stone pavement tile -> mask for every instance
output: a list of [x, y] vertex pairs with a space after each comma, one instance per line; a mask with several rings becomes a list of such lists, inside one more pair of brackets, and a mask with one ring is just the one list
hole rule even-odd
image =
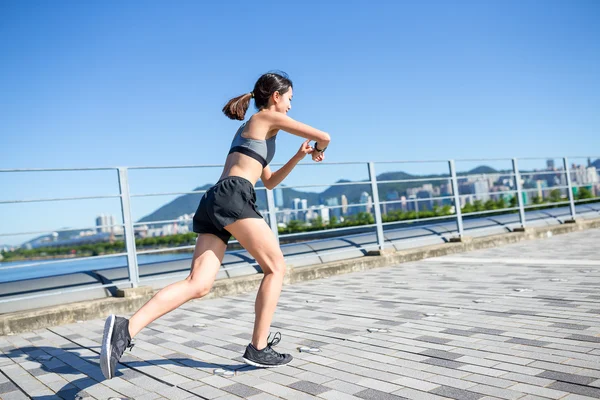
[[472, 374], [462, 379], [478, 383], [501, 388], [506, 388], [515, 384], [515, 382], [510, 380], [501, 378], [486, 376], [487, 375]]
[[432, 349], [428, 349], [428, 350], [421, 352], [420, 353], [420, 354], [425, 355], [432, 357], [440, 358], [448, 360], [455, 360], [464, 356], [462, 354], [439, 350]]
[[215, 399], [227, 395], [228, 393], [224, 391], [209, 385], [203, 385], [195, 388], [189, 389], [189, 391], [202, 397], [208, 399]]
[[585, 396], [595, 397], [596, 398], [600, 398], [600, 389], [588, 386], [579, 385], [563, 382], [555, 382], [548, 386], [548, 388]]
[[393, 394], [405, 398], [413, 400], [440, 400], [447, 399], [449, 398], [430, 393], [424, 392], [410, 388], [404, 388], [400, 390], [392, 393]]
[[496, 387], [485, 385], [476, 385], [478, 386], [473, 386], [468, 389], [469, 391], [508, 400], [515, 400], [520, 398], [524, 396], [524, 393], [508, 389], [504, 389]]
[[544, 361], [536, 361], [529, 364], [530, 367], [543, 369], [549, 371], [543, 371], [545, 372], [552, 371], [559, 372], [567, 374], [575, 374], [582, 368], [572, 366], [546, 362]]
[[247, 399], [250, 400], [277, 400], [281, 398], [279, 398], [267, 393], [260, 393], [260, 394], [253, 396], [248, 397]]
[[329, 390], [329, 391], [319, 394], [318, 397], [321, 398], [328, 400], [361, 400], [361, 398], [353, 396], [352, 395], [334, 390]]
[[529, 385], [530, 384], [519, 383], [508, 388], [508, 389], [529, 394], [537, 395], [548, 398], [553, 399], [559, 399], [563, 397], [568, 394], [567, 392], [544, 387]]
[[526, 375], [535, 376], [545, 371], [538, 368], [533, 368], [524, 366], [505, 363], [503, 363], [495, 366], [494, 368], [501, 370], [513, 372]]
[[107, 399], [113, 397], [119, 398], [123, 395], [115, 391], [100, 383], [96, 383], [96, 384], [85, 387], [85, 391], [95, 398], [100, 399]]
[[178, 386], [181, 384], [192, 382], [192, 380], [178, 374], [170, 374], [168, 375], [162, 376], [161, 379], [162, 380], [173, 385], [177, 385]]
[[24, 394], [20, 391], [13, 391], [6, 393], [2, 394], [2, 399], [5, 400], [28, 400], [31, 398]]
[[300, 381], [300, 378], [287, 376], [287, 375], [280, 374], [276, 372], [274, 372], [268, 375], [264, 375], [261, 379], [262, 382], [267, 381], [277, 383], [284, 386], [288, 386], [293, 383]]
[[380, 391], [375, 389], [367, 389], [362, 391], [355, 394], [355, 396], [363, 399], [370, 400], [396, 400], [403, 399], [403, 397], [389, 393]]
[[228, 379], [222, 377], [220, 376], [214, 375], [209, 377], [203, 378], [200, 381], [206, 384], [220, 389], [226, 386], [232, 385], [232, 381]]
[[301, 373], [294, 376], [294, 378], [295, 378], [301, 381], [307, 381], [318, 384], [322, 384], [329, 381], [333, 380], [334, 378], [327, 376], [315, 373], [308, 371], [306, 371]]
[[459, 369], [454, 369], [432, 365], [427, 368], [424, 372], [445, 376], [451, 377], [459, 379], [472, 374], [472, 372], [466, 371]]
[[[243, 398], [232, 394], [228, 394], [224, 396], [217, 398], [220, 400], [242, 400]], [[198, 399], [195, 397], [193, 397], [191, 398], [185, 400], [194, 400]]]
[[449, 397], [453, 399], [462, 400], [477, 400], [483, 397], [485, 395], [477, 393], [455, 388], [456, 387], [445, 386], [441, 386], [429, 392], [431, 393], [446, 397]]
[[342, 392], [352, 395], [358, 392], [365, 390], [365, 387], [361, 386], [341, 380], [335, 380], [324, 383], [323, 386]]
[[402, 377], [391, 381], [395, 384], [401, 385], [401, 386], [418, 390], [425, 392], [432, 390], [438, 387], [440, 385], [419, 379], [416, 379], [408, 377]]
[[466, 365], [459, 368], [459, 369], [463, 371], [466, 371], [477, 374], [486, 375], [493, 377], [497, 377], [502, 375], [506, 373], [506, 371], [492, 368], [483, 367], [475, 365]]
[[[493, 353], [488, 355], [486, 358], [492, 360], [511, 364], [526, 365], [532, 362], [534, 360], [522, 357], [503, 354]], [[517, 351], [515, 351], [516, 354], [521, 354]], [[500, 348], [495, 350], [501, 350]]]
[[524, 375], [517, 373], [510, 372], [500, 376], [504, 379], [517, 382], [544, 387], [549, 385], [556, 381], [552, 380], [535, 376]]
[[459, 362], [438, 358], [430, 358], [422, 361], [423, 363], [438, 366], [457, 369], [463, 366], [467, 365], [467, 364]]
[[267, 382], [256, 386], [256, 389], [261, 390], [268, 393], [285, 399], [296, 400], [305, 400], [314, 399], [314, 396], [271, 382]]
[[261, 390], [258, 390], [250, 386], [245, 385], [241, 383], [234, 383], [233, 385], [225, 386], [220, 389], [227, 392], [245, 398], [263, 393]]
[[18, 390], [17, 386], [12, 383], [13, 382], [8, 381], [7, 382], [1, 383], [0, 384], [0, 395], [4, 394], [2, 393], [7, 393]]
[[308, 381], [299, 381], [288, 385], [288, 387], [313, 395], [318, 395], [322, 393], [326, 392], [330, 390], [330, 388], [324, 386], [319, 384]]
[[141, 396], [135, 397], [135, 400], [159, 400], [166, 399], [157, 393], [150, 392], [146, 394]]
[[189, 392], [176, 387], [168, 387], [166, 386], [155, 391], [157, 393], [166, 398], [170, 400], [180, 400], [187, 399], [194, 396], [190, 393], [197, 389], [193, 389]]
[[593, 397], [585, 396], [574, 394], [570, 394], [560, 399], [563, 400], [591, 400], [598, 399], [597, 397]]
[[[402, 387], [398, 385], [387, 382], [374, 379], [370, 378], [363, 378], [355, 382], [358, 386], [362, 386], [379, 391], [387, 393], [390, 393], [401, 389]], [[357, 396], [360, 397], [362, 396]]]
[[495, 365], [499, 364], [500, 362], [496, 360], [491, 360], [483, 358], [476, 357], [470, 356], [461, 356], [463, 357], [456, 358], [455, 361], [461, 362], [466, 364], [479, 366], [486, 367], [492, 367]]
[[582, 375], [550, 371], [545, 371], [537, 376], [540, 377], [560, 381], [582, 385], [588, 385], [597, 379], [593, 377], [582, 376]]
[[[149, 392], [146, 389], [131, 382], [126, 381], [118, 377], [115, 377], [109, 380], [105, 380], [101, 383], [115, 391], [125, 395], [125, 396], [132, 397], [140, 396]], [[135, 379], [140, 379], [139, 377]]]
[[[427, 379], [428, 382], [434, 383], [439, 386], [441, 385], [465, 390], [469, 388], [477, 385], [477, 383], [472, 382], [461, 379], [439, 375], [435, 375]], [[433, 390], [435, 389], [430, 389]]]

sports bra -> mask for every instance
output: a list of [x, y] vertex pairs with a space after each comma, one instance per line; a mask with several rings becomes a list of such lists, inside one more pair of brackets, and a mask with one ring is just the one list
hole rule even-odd
[[276, 147], [275, 142], [276, 135], [275, 135], [268, 139], [264, 140], [245, 138], [241, 136], [246, 124], [245, 122], [237, 131], [231, 144], [229, 154], [236, 152], [244, 154], [251, 157], [260, 162], [264, 169], [269, 163], [270, 163], [274, 156]]

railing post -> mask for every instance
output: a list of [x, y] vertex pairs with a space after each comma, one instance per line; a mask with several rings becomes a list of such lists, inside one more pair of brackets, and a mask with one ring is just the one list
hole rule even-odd
[[277, 222], [277, 214], [275, 208], [275, 204], [273, 191], [269, 189], [266, 189], [267, 203], [267, 210], [269, 217], [269, 224], [274, 234], [278, 244], [279, 244], [279, 238]]
[[129, 278], [132, 287], [135, 288], [139, 286], [139, 275], [136, 250], [135, 237], [130, 205], [130, 196], [128, 180], [128, 173], [127, 168], [118, 168], [118, 174], [120, 194], [122, 215], [124, 226], [124, 235], [127, 254], [127, 258]]
[[375, 212], [376, 231], [378, 246], [380, 251], [383, 251], [384, 249], [385, 238], [383, 232], [382, 217], [381, 213], [377, 182], [375, 170], [373, 161], [368, 163], [369, 176], [373, 198], [373, 205]]
[[525, 216], [523, 200], [522, 191], [520, 172], [519, 172], [517, 159], [513, 157], [512, 161], [515, 185], [517, 192], [519, 211], [520, 222], [521, 226], [521, 230], [525, 229]]
[[462, 213], [458, 188], [458, 184], [454, 160], [449, 160], [449, 167], [451, 178], [452, 186], [454, 197], [454, 202], [458, 233], [460, 239], [462, 239], [464, 234], [463, 230], [463, 226]]
[[566, 175], [566, 180], [568, 188], [568, 195], [570, 206], [571, 217], [572, 217], [570, 222], [571, 222], [575, 221], [576, 217], [576, 213], [574, 201], [573, 189], [571, 179], [570, 170], [568, 164], [568, 160], [565, 156], [563, 159], [564, 170]]

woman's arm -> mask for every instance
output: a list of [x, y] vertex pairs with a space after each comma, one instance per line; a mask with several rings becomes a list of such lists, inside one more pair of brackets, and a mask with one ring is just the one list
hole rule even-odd
[[309, 139], [302, 144], [299, 150], [286, 164], [276, 171], [272, 172], [269, 166], [265, 167], [261, 175], [261, 179], [264, 185], [268, 189], [273, 189], [285, 179], [293, 169], [307, 154], [311, 154], [313, 152], [313, 148], [309, 144]]
[[317, 141], [319, 149], [324, 149], [329, 145], [330, 139], [329, 134], [325, 132], [312, 127], [308, 125], [295, 120], [285, 114], [277, 112], [265, 113], [265, 118], [267, 118], [272, 129], [279, 129], [304, 138], [307, 139]]

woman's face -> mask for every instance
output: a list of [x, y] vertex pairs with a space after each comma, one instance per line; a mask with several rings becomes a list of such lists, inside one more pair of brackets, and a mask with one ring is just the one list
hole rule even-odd
[[288, 91], [281, 95], [278, 91], [274, 93], [274, 99], [276, 111], [286, 114], [291, 108], [291, 103], [293, 95], [293, 88], [290, 87]]

